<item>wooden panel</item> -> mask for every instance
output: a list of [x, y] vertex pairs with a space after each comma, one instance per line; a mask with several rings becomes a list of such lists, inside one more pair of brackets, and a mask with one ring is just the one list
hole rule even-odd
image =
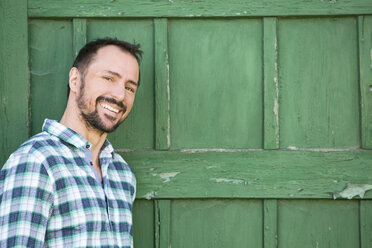
[[170, 106], [169, 77], [168, 46], [168, 24], [167, 19], [163, 18], [154, 20], [155, 38], [155, 96], [156, 105], [156, 140], [155, 145], [156, 149], [161, 150], [165, 150], [169, 149], [170, 145], [170, 115], [169, 110]]
[[186, 200], [174, 200], [171, 206], [171, 243], [169, 247], [199, 247], [212, 248], [227, 247], [231, 248], [238, 247], [262, 247], [262, 203], [258, 200], [194, 200], [190, 201]]
[[360, 75], [360, 84], [361, 106], [361, 120], [362, 142], [362, 148], [372, 149], [372, 16], [363, 16], [358, 18], [359, 34], [359, 53]]
[[282, 200], [278, 202], [279, 214], [278, 212], [279, 224], [278, 228], [279, 236], [279, 248], [295, 247], [308, 248], [320, 247], [341, 248], [360, 247], [359, 234], [359, 214], [357, 201], [321, 201], [315, 200], [297, 201]]
[[[345, 189], [347, 184], [367, 184], [364, 190], [371, 186], [372, 178], [372, 152], [360, 151], [326, 152], [292, 151], [259, 151], [255, 152], [201, 152], [197, 153], [177, 152], [133, 152], [122, 154], [134, 170], [138, 181], [138, 198], [270, 198], [332, 198], [336, 194]], [[372, 191], [368, 191], [363, 198], [372, 199]], [[352, 190], [359, 190], [355, 186]]]
[[30, 39], [29, 47], [30, 51], [31, 87], [31, 131], [33, 135], [40, 132], [45, 118], [54, 119], [60, 119], [64, 111], [67, 100], [67, 88], [69, 71], [73, 63], [72, 40], [72, 22], [65, 20], [29, 20]]
[[133, 211], [133, 229], [134, 247], [139, 248], [155, 248], [154, 231], [155, 231], [154, 226], [155, 225], [154, 220], [154, 201], [142, 200], [136, 200], [134, 204]]
[[262, 148], [262, 121], [263, 117], [262, 102], [262, 21], [257, 19], [238, 20], [210, 20], [202, 19], [193, 21], [179, 20], [170, 21], [169, 53], [170, 69], [170, 84], [171, 102], [170, 106], [171, 118], [171, 148]]
[[370, 200], [363, 200], [361, 201], [360, 202], [360, 222], [361, 242], [361, 248], [365, 248], [372, 247], [372, 201]]
[[171, 247], [170, 239], [171, 219], [171, 201], [169, 200], [157, 200], [156, 203], [157, 218], [156, 219], [157, 223], [156, 224], [157, 231], [156, 236], [156, 247], [159, 248], [166, 248]]
[[21, 0], [16, 2], [11, 0], [2, 0], [0, 3], [0, 91], [0, 169], [8, 157], [17, 147], [27, 139], [29, 123], [28, 116], [28, 92], [29, 88], [28, 75], [28, 53], [27, 44], [28, 40], [27, 27], [27, 0]]
[[127, 119], [116, 131], [109, 135], [109, 139], [116, 149], [123, 148], [154, 148], [154, 58], [154, 50], [153, 46], [154, 37], [153, 22], [150, 20], [90, 20], [88, 23], [87, 35], [89, 40], [108, 36], [113, 37], [131, 42], [141, 43], [141, 47], [144, 52], [143, 59], [140, 68], [141, 72], [141, 84], [137, 92], [135, 102], [132, 111]]
[[263, 205], [264, 211], [263, 210], [264, 216], [263, 215], [264, 222], [264, 248], [277, 248], [278, 246], [278, 242], [277, 223], [278, 219], [277, 214], [277, 200], [271, 199], [265, 199], [264, 202], [264, 207]]
[[73, 57], [76, 58], [80, 50], [86, 43], [87, 42], [86, 37], [87, 21], [86, 19], [82, 19], [74, 18], [73, 21]]
[[280, 148], [292, 147], [317, 148], [321, 147], [336, 148], [348, 147], [352, 148], [359, 147], [360, 141], [359, 101], [358, 84], [357, 27], [355, 18], [313, 18], [309, 19], [280, 19], [278, 28], [280, 99]]
[[264, 46], [263, 51], [263, 66], [264, 104], [264, 149], [279, 149], [279, 111], [278, 96], [279, 92], [278, 75], [278, 63], [277, 34], [276, 30], [277, 22], [276, 18], [272, 17], [268, 17], [263, 19], [263, 42]]
[[74, 17], [76, 16], [87, 17], [162, 17], [166, 16], [173, 17], [180, 17], [219, 16], [223, 17], [234, 16], [261, 16], [316, 15], [335, 15], [358, 14], [367, 14], [372, 12], [372, 2], [368, 0], [339, 1], [333, 0], [322, 1], [316, 0], [288, 0], [284, 1], [278, 0], [252, 0], [248, 1], [240, 0], [230, 0], [227, 2], [223, 0], [195, 1], [171, 0], [143, 0], [139, 1], [133, 0], [117, 0], [113, 1], [97, 0], [81, 0], [77, 1], [63, 0], [29, 0], [29, 15], [35, 17], [63, 17], [67, 16]]

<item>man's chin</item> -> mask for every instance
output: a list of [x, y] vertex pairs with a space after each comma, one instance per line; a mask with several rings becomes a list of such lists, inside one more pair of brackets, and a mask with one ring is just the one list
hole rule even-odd
[[114, 131], [120, 126], [121, 122], [118, 121], [114, 123], [110, 122], [112, 123], [107, 123], [103, 124], [102, 122], [102, 124], [99, 128], [100, 131], [102, 131], [106, 133], [110, 133]]

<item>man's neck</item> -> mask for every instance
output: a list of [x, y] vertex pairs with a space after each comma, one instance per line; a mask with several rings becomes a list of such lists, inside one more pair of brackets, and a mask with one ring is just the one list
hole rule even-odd
[[60, 121], [60, 123], [71, 129], [79, 134], [92, 144], [92, 146], [91, 150], [93, 158], [97, 158], [102, 147], [106, 139], [107, 135], [107, 133], [103, 132], [87, 126], [87, 124], [83, 121], [79, 115], [79, 113], [70, 113], [66, 108], [66, 110], [62, 117]]

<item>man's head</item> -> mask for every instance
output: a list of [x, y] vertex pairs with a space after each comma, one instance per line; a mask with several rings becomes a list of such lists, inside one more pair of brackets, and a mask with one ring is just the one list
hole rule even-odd
[[132, 108], [136, 91], [139, 85], [139, 63], [142, 53], [138, 45], [132, 44], [114, 39], [105, 38], [93, 41], [86, 44], [80, 51], [70, 72], [69, 89], [69, 94], [72, 92], [76, 107], [81, 121], [83, 121], [88, 128], [98, 130], [106, 133], [111, 132], [117, 128], [121, 122], [125, 120]]

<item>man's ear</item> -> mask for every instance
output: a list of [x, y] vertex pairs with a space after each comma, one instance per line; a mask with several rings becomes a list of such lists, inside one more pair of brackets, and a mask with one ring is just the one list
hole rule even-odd
[[69, 83], [70, 91], [76, 93], [77, 93], [80, 88], [81, 80], [80, 74], [79, 70], [75, 67], [72, 67], [69, 73]]

